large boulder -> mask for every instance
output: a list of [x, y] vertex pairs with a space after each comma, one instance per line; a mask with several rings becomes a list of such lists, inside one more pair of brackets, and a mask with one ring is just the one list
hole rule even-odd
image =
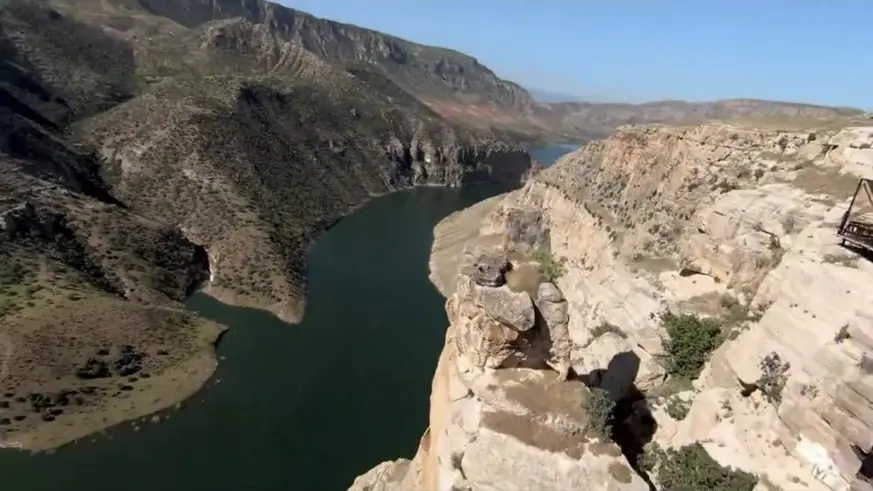
[[476, 284], [488, 287], [500, 287], [506, 283], [505, 273], [511, 269], [511, 265], [505, 257], [499, 256], [491, 256], [483, 254], [478, 257], [473, 263], [463, 268], [462, 273], [471, 278]]
[[520, 332], [528, 331], [535, 326], [535, 313], [533, 301], [526, 292], [515, 292], [505, 285], [499, 288], [485, 287], [475, 287], [476, 303], [492, 318]]

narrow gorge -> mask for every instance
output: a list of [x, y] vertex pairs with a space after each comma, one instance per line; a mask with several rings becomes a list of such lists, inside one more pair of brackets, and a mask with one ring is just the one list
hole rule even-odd
[[431, 387], [430, 423], [413, 458], [382, 463], [354, 481], [353, 491], [447, 491], [700, 489], [760, 490], [869, 490], [873, 386], [869, 360], [873, 322], [869, 289], [873, 272], [868, 256], [841, 244], [836, 233], [859, 179], [873, 170], [873, 126], [786, 131], [715, 123], [696, 126], [624, 126], [607, 139], [590, 143], [537, 175], [524, 188], [479, 204], [449, 217], [436, 226], [430, 277], [445, 296], [450, 323]]
[[[307, 293], [307, 253], [322, 232], [375, 197], [417, 187], [456, 187], [477, 181], [518, 185], [534, 165], [516, 140], [498, 131], [472, 129], [442, 118], [402, 88], [375, 64], [335, 63], [310, 51], [286, 29], [308, 15], [266, 2], [212, 2], [63, 1], [55, 2], [12, 0], [0, 12], [0, 298], [0, 447], [38, 451], [55, 448], [109, 427], [182, 403], [208, 381], [219, 363], [213, 348], [226, 327], [184, 310], [183, 303], [197, 287], [227, 304], [264, 309], [291, 323], [302, 321]], [[310, 27], [330, 30], [331, 22], [320, 20]], [[384, 35], [364, 30], [373, 41]]]

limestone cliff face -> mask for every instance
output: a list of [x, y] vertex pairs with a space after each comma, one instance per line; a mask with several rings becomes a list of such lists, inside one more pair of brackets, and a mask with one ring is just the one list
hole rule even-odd
[[557, 286], [543, 282], [532, 292], [520, 290], [513, 277], [524, 274], [526, 266], [484, 256], [477, 259], [471, 256], [460, 276], [456, 291], [448, 300], [446, 309], [451, 322], [432, 385], [430, 425], [413, 460], [382, 464], [354, 482], [352, 490], [464, 490], [475, 491], [600, 489], [605, 490], [646, 490], [646, 484], [625, 463], [620, 450], [613, 442], [601, 441], [592, 433], [585, 405], [590, 393], [582, 382], [564, 380], [561, 374], [562, 346], [566, 347], [566, 302]]
[[[723, 125], [705, 125], [696, 127], [630, 126], [565, 157], [518, 191], [451, 217], [437, 227], [432, 266], [437, 285], [450, 297], [449, 312], [457, 312], [458, 299], [470, 295], [463, 281], [455, 288], [446, 281], [455, 265], [441, 259], [447, 250], [503, 250], [522, 257], [532, 248], [549, 248], [554, 257], [566, 258], [565, 272], [556, 282], [566, 300], [566, 332], [571, 372], [606, 390], [614, 400], [623, 401], [642, 390], [653, 407], [657, 429], [649, 439], [661, 446], [677, 448], [698, 441], [717, 462], [758, 475], [758, 489], [867, 490], [873, 399], [868, 364], [873, 318], [867, 286], [873, 279], [873, 265], [858, 253], [840, 246], [835, 233], [860, 175], [871, 175], [873, 128], [846, 128], [839, 131], [770, 131]], [[672, 383], [662, 364], [668, 336], [658, 316], [668, 310], [717, 318], [731, 329], [690, 389], [672, 396], [689, 402], [688, 415], [679, 421], [655, 395]], [[447, 340], [446, 353], [480, 352], [481, 343], [456, 343], [459, 322], [456, 313]], [[435, 428], [446, 423], [432, 412], [427, 448], [433, 456]], [[779, 399], [772, 399], [767, 377], [784, 377]], [[419, 456], [411, 464], [421, 472], [433, 472], [434, 464]], [[507, 472], [503, 481], [492, 489], [524, 488]], [[560, 373], [559, 351], [550, 347], [545, 360]], [[480, 326], [472, 329], [488, 339], [505, 339]], [[636, 363], [614, 363], [628, 353]], [[464, 227], [464, 244], [452, 242]], [[479, 454], [465, 454], [462, 465]], [[496, 381], [495, 392], [509, 387]], [[766, 370], [766, 359], [779, 365]], [[551, 469], [564, 469], [553, 460]]]
[[[568, 293], [574, 369], [581, 373], [601, 366], [616, 350], [632, 348], [642, 360], [636, 383], [638, 388], [656, 388], [664, 378], [658, 362], [666, 334], [655, 319], [664, 308], [724, 317], [725, 298], [734, 298], [757, 314], [717, 351], [695, 388], [690, 416], [677, 424], [661, 411], [656, 441], [674, 446], [701, 440], [716, 460], [757, 473], [785, 489], [843, 489], [863, 485], [855, 478], [870, 447], [870, 377], [863, 369], [868, 333], [873, 327], [867, 294], [860, 285], [873, 281], [873, 266], [858, 254], [839, 246], [835, 234], [859, 175], [870, 175], [872, 128], [851, 128], [838, 132], [770, 132], [710, 124], [696, 128], [628, 127], [575, 153], [510, 198], [488, 227], [506, 231], [510, 245], [523, 248], [537, 242], [550, 246], [554, 254], [567, 257], [571, 265], [559, 284]], [[749, 393], [762, 379], [762, 359], [775, 353], [789, 369], [781, 404], [776, 407], [763, 401], [760, 392]], [[618, 326], [628, 339], [604, 335], [591, 340], [591, 328], [603, 321]], [[723, 414], [725, 406], [733, 407], [729, 419]]]

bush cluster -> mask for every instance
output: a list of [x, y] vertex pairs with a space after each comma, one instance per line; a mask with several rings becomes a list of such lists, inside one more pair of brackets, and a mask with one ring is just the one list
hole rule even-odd
[[650, 472], [656, 472], [659, 489], [666, 491], [696, 491], [700, 490], [715, 491], [750, 491], [757, 485], [758, 479], [754, 475], [734, 468], [722, 466], [712, 458], [700, 443], [696, 443], [676, 449], [663, 449], [654, 444], [641, 455], [640, 466]]
[[674, 314], [668, 311], [662, 314], [661, 319], [669, 337], [666, 343], [666, 369], [672, 375], [695, 380], [699, 375], [710, 354], [720, 345], [723, 340], [721, 328], [718, 322], [713, 319], [703, 319], [693, 314]]
[[543, 275], [548, 281], [553, 282], [565, 274], [565, 268], [566, 258], [556, 259], [549, 250], [543, 248], [539, 248], [531, 251], [530, 255], [532, 259], [539, 263], [540, 270]]
[[606, 390], [599, 388], [592, 388], [584, 404], [584, 409], [589, 417], [588, 428], [594, 436], [603, 439], [609, 439], [612, 433], [614, 403]]

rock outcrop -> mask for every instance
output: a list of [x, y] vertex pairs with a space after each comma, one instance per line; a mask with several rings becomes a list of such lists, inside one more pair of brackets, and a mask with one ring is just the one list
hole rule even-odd
[[[543, 390], [573, 390], [576, 375], [620, 404], [624, 451], [636, 444], [675, 449], [698, 443], [717, 464], [754, 474], [758, 489], [869, 490], [873, 393], [870, 389], [871, 299], [864, 286], [873, 282], [873, 268], [867, 254], [842, 246], [836, 232], [860, 177], [873, 176], [873, 128], [857, 127], [829, 130], [777, 131], [716, 124], [693, 127], [629, 126], [564, 158], [498, 204], [490, 203], [487, 216], [476, 210], [477, 221], [461, 212], [437, 227], [432, 265], [452, 267], [440, 257], [441, 230], [460, 235], [453, 224], [466, 224], [467, 250], [472, 257], [490, 251], [509, 255], [517, 267], [507, 273], [508, 285], [530, 257], [548, 256], [564, 259], [555, 284], [543, 283], [530, 293], [548, 346], [545, 350], [534, 342], [518, 345], [520, 330], [496, 328], [482, 321], [489, 316], [473, 300], [476, 290], [464, 276], [455, 290], [436, 284], [451, 297], [447, 305], [452, 323], [436, 379], [430, 428], [408, 476], [450, 476], [458, 468], [472, 489], [527, 489], [528, 477], [505, 471], [504, 480], [478, 488], [468, 475], [488, 465], [503, 469], [488, 455], [504, 455], [505, 441], [494, 439], [475, 440], [492, 446], [492, 454], [469, 446], [455, 468], [435, 457], [453, 446], [433, 441], [464, 429], [460, 420], [445, 419], [445, 403], [436, 385], [452, 365], [445, 359], [463, 360], [457, 374], [480, 367], [494, 392], [511, 391], [515, 374]], [[695, 380], [683, 380], [666, 363], [673, 355], [664, 312], [687, 313], [714, 320], [721, 328], [720, 342]], [[462, 400], [492, 400], [472, 383], [461, 385]], [[644, 435], [638, 408], [653, 406], [653, 433]], [[558, 372], [513, 367], [521, 361], [540, 361]], [[531, 420], [563, 406], [549, 401], [528, 415]], [[436, 489], [438, 481], [407, 481], [408, 489]], [[567, 464], [557, 459], [540, 463], [562, 473]], [[856, 202], [856, 213], [873, 212], [861, 195]], [[562, 383], [563, 361], [568, 359], [570, 380]], [[524, 468], [531, 457], [519, 455], [515, 465]], [[658, 487], [658, 470], [660, 463], [649, 474]], [[524, 355], [508, 356], [509, 349]], [[544, 480], [536, 485], [550, 490]]]
[[[585, 401], [591, 396], [588, 388], [579, 380], [564, 380], [560, 374], [545, 367], [547, 363], [565, 367], [569, 341], [566, 337], [566, 303], [560, 290], [553, 283], [541, 283], [533, 299], [526, 291], [512, 291], [508, 285], [482, 285], [481, 270], [501, 271], [505, 262], [501, 257], [470, 256], [471, 266], [462, 269], [457, 290], [448, 301], [446, 309], [451, 322], [434, 379], [431, 401], [431, 423], [413, 460], [383, 464], [356, 480], [351, 490], [530, 490], [569, 490], [587, 487], [606, 490], [646, 490], [646, 483], [631, 470], [615, 443], [599, 440], [592, 432]], [[484, 283], [495, 283], [490, 274]]]

